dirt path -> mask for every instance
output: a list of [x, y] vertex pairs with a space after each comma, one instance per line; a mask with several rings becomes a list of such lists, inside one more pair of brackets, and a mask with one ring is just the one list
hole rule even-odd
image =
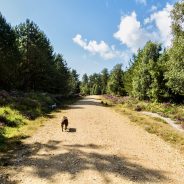
[[184, 133], [184, 129], [183, 129], [182, 125], [178, 124], [177, 123], [176, 121], [172, 120], [169, 118], [167, 118], [162, 116], [157, 113], [149, 112], [145, 111], [141, 111], [140, 113], [153, 117], [159, 118], [162, 119], [171, 126], [175, 129], [179, 131]]
[[[62, 112], [49, 121], [53, 121], [42, 127], [35, 133], [33, 137], [26, 139], [22, 150], [17, 153], [13, 162], [13, 166], [9, 167], [9, 173], [12, 180], [16, 180], [18, 183], [31, 184], [47, 184], [51, 183], [58, 184], [71, 184], [75, 183], [82, 184], [104, 184], [109, 183], [116, 184], [139, 183], [149, 183], [176, 184], [184, 184], [184, 157], [159, 138], [154, 135], [148, 133], [142, 129], [129, 123], [127, 118], [114, 112], [109, 108], [101, 106], [99, 102], [93, 95], [78, 102], [69, 109]], [[69, 119], [70, 132], [62, 132], [59, 123], [64, 113]]]

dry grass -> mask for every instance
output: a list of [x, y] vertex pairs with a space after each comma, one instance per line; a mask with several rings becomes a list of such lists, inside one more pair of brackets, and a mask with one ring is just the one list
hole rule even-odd
[[176, 130], [175, 130], [162, 120], [158, 118], [155, 118], [149, 117], [126, 107], [120, 104], [115, 104], [109, 100], [103, 98], [104, 103], [108, 103], [116, 112], [121, 113], [128, 116], [130, 120], [130, 122], [136, 125], [140, 126], [148, 132], [154, 134], [155, 134], [179, 150], [183, 153], [184, 153], [184, 134], [179, 132]]

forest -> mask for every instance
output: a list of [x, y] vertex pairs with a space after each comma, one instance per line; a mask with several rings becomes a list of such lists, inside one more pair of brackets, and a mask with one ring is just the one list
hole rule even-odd
[[100, 73], [95, 73], [91, 75], [84, 74], [80, 85], [79, 76], [76, 70], [71, 70], [67, 65], [67, 63], [61, 54], [55, 53], [51, 43], [43, 31], [42, 32], [35, 23], [29, 20], [14, 27], [7, 23], [5, 18], [0, 14], [0, 60], [0, 89], [7, 90], [36, 91], [52, 93], [59, 93], [64, 96], [66, 95], [80, 93], [84, 95], [93, 94], [109, 94], [123, 96], [132, 96], [142, 100], [161, 101], [169, 101], [182, 103], [184, 98], [184, 59], [183, 55], [184, 47], [184, 32], [183, 23], [184, 19], [183, 15], [184, 7], [184, 2], [176, 3], [171, 13], [172, 21], [172, 43], [170, 48], [163, 48], [161, 43], [147, 42], [145, 46], [136, 53], [129, 62], [129, 66], [124, 70], [122, 68], [122, 64], [118, 64], [109, 72], [106, 68]]
[[[118, 183], [144, 183], [179, 184], [184, 183], [184, 57], [184, 1], [182, 0], [172, 5], [171, 17], [172, 23], [172, 41], [170, 46], [166, 48], [161, 43], [149, 41], [132, 56], [126, 67], [124, 58], [118, 57], [113, 60], [111, 64], [118, 58], [118, 64], [109, 69], [102, 66], [98, 72], [92, 74], [86, 69], [80, 71], [84, 75], [80, 78], [79, 69], [70, 68], [62, 53], [56, 53], [51, 42], [45, 33], [36, 23], [29, 19], [15, 26], [9, 25], [6, 15], [0, 14], [0, 180], [0, 184], [55, 183], [97, 183], [101, 184]], [[128, 2], [116, 1], [63, 1], [57, 0], [53, 2], [49, 1], [44, 1], [41, 14], [39, 2], [28, 1], [10, 2], [7, 7], [12, 7], [24, 10], [31, 5], [40, 9], [36, 17], [44, 17], [43, 21], [49, 26], [53, 20], [51, 14], [55, 17], [57, 27], [60, 21], [70, 34], [79, 31], [82, 35], [87, 29], [86, 21], [83, 26], [78, 23], [86, 19], [94, 29], [88, 32], [98, 31], [95, 16], [100, 18], [101, 24], [103, 19], [99, 15], [109, 15], [113, 16], [114, 12], [119, 12], [119, 8], [125, 8], [120, 11], [128, 12], [131, 5], [138, 12], [148, 14], [139, 10], [149, 6], [150, 14], [161, 9], [157, 4], [162, 4], [164, 9], [166, 2], [144, 1], [137, 0]], [[90, 45], [94, 45], [106, 51], [111, 51], [113, 45], [109, 46], [104, 41], [98, 42], [94, 40], [89, 41], [78, 34], [78, 43], [86, 52], [91, 50], [92, 57], [97, 54], [97, 58], [103, 56]], [[74, 54], [75, 65], [83, 69], [81, 65], [76, 65], [78, 56]], [[136, 18], [135, 12], [132, 13], [135, 22], [140, 23]], [[72, 50], [68, 49], [69, 55], [73, 54]], [[113, 17], [107, 21], [113, 21], [116, 17]], [[5, 8], [5, 0], [1, 2]], [[81, 56], [86, 61], [90, 61], [85, 57]], [[66, 39], [71, 41], [71, 35]], [[166, 8], [171, 2], [167, 1]], [[71, 21], [77, 21], [76, 25]], [[37, 13], [36, 9], [33, 14]]]
[[75, 70], [71, 70], [67, 65], [67, 63], [61, 54], [55, 53], [51, 43], [43, 31], [42, 32], [34, 22], [27, 19], [26, 22], [22, 23], [17, 26], [13, 27], [8, 23], [1, 13], [0, 15], [0, 80], [0, 89], [9, 91], [14, 90], [18, 90], [26, 92], [31, 91], [45, 92], [52, 93], [58, 93], [64, 96], [79, 93], [79, 76]]
[[129, 65], [124, 71], [122, 68], [122, 64], [118, 64], [109, 72], [106, 68], [100, 73], [95, 73], [91, 75], [84, 74], [82, 78], [80, 89], [82, 94], [86, 95], [93, 94], [108, 94], [120, 96], [132, 96], [140, 100], [146, 100], [160, 102], [170, 102], [183, 103], [184, 97], [184, 32], [184, 28], [183, 24], [184, 20], [184, 2], [180, 2], [175, 4], [174, 8], [171, 13], [172, 23], [172, 45], [168, 48], [163, 48], [161, 44], [148, 41], [144, 47], [144, 48], [138, 50], [137, 54], [133, 55], [132, 59], [130, 60]]

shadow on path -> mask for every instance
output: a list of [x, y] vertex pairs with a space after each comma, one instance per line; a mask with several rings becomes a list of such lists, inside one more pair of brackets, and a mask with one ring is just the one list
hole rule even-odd
[[[164, 171], [154, 169], [150, 169], [136, 163], [134, 163], [124, 156], [120, 157], [116, 155], [110, 154], [100, 154], [102, 146], [93, 144], [82, 145], [78, 144], [69, 145], [65, 145], [59, 141], [51, 140], [46, 144], [37, 143], [26, 145], [20, 145], [18, 150], [14, 152], [10, 152], [5, 155], [7, 156], [1, 157], [1, 162], [4, 158], [4, 161], [8, 163], [4, 167], [14, 166], [16, 168], [21, 168], [25, 166], [33, 168], [30, 174], [36, 177], [43, 178], [51, 181], [56, 174], [69, 173], [71, 177], [71, 180], [78, 176], [81, 172], [89, 170], [93, 170], [99, 172], [101, 176], [105, 183], [111, 183], [113, 182], [108, 174], [113, 174], [118, 177], [132, 181], [145, 183], [148, 182], [158, 182], [166, 180], [166, 178], [164, 175]], [[64, 153], [56, 152], [58, 154], [50, 154], [50, 151], [59, 149], [65, 151]], [[39, 151], [43, 149], [47, 150], [45, 154], [40, 154]], [[87, 149], [89, 151], [84, 151]]]

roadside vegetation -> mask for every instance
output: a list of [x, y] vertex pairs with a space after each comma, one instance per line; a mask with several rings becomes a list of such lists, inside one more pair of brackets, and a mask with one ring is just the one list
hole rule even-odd
[[134, 111], [149, 111], [154, 113], [158, 113], [161, 116], [170, 118], [174, 120], [179, 124], [183, 125], [184, 128], [184, 105], [167, 102], [167, 103], [154, 102], [143, 100], [139, 100], [133, 97], [125, 96], [126, 97], [121, 97], [109, 95], [105, 95], [103, 96], [105, 100], [109, 104], [117, 105], [121, 105], [123, 108], [127, 108]]
[[144, 48], [138, 50], [137, 54], [133, 55], [132, 59], [130, 60], [129, 67], [123, 70], [121, 64], [117, 64], [110, 72], [106, 69], [103, 69], [101, 73], [95, 73], [91, 75], [84, 74], [80, 88], [82, 94], [108, 94], [122, 96], [132, 96], [140, 100], [144, 100], [160, 102], [183, 103], [184, 101], [184, 59], [183, 55], [184, 51], [184, 37], [183, 22], [184, 2], [179, 2], [175, 4], [175, 5], [171, 13], [172, 21], [172, 37], [173, 35], [172, 43], [170, 48], [163, 48], [161, 44], [148, 41], [144, 47]]
[[[142, 110], [149, 110], [154, 112], [158, 112], [157, 110], [165, 112], [166, 111], [170, 116], [171, 112], [168, 110], [172, 111], [173, 110], [174, 112], [175, 108], [174, 107], [168, 108], [170, 107], [163, 107], [161, 103], [156, 103], [156, 105], [153, 103], [145, 102], [134, 99], [136, 98], [124, 97], [116, 97], [108, 95], [103, 95], [101, 98], [101, 103], [107, 106], [112, 108], [117, 112], [121, 114], [126, 115], [130, 120], [130, 122], [141, 127], [151, 134], [154, 134], [158, 136], [164, 140], [164, 141], [168, 142], [183, 153], [184, 153], [184, 135], [183, 133], [176, 130], [165, 122], [165, 121], [159, 118], [155, 118], [147, 116], [139, 112]], [[183, 108], [178, 106], [179, 110], [183, 110]], [[144, 107], [142, 106], [145, 105]]]
[[57, 108], [65, 105], [73, 101], [79, 92], [79, 76], [75, 70], [68, 67], [67, 63], [61, 53], [55, 53], [51, 43], [43, 31], [32, 21], [28, 19], [24, 22], [14, 27], [7, 23], [6, 19], [0, 14], [0, 89], [0, 150], [4, 150], [25, 137], [29, 135], [30, 132], [41, 125], [46, 116], [49, 117], [49, 113], [53, 110], [52, 105]]
[[[29, 93], [23, 93], [18, 91], [11, 93], [4, 91], [0, 91], [1, 106], [0, 107], [0, 151], [5, 151], [9, 148], [19, 143], [23, 139], [31, 135], [38, 127], [42, 126], [44, 121], [45, 121], [49, 118], [52, 118], [54, 112], [57, 112], [57, 109], [64, 109], [67, 105], [71, 104], [79, 98], [73, 96], [65, 97], [59, 95], [44, 93], [33, 92]], [[53, 103], [58, 105], [54, 108], [52, 108]]]
[[84, 95], [103, 95], [102, 103], [105, 105], [111, 105], [115, 107], [115, 109], [128, 115], [132, 122], [135, 122], [145, 128], [149, 132], [157, 135], [183, 150], [184, 140], [184, 135], [178, 132], [164, 122], [162, 119], [147, 117], [135, 111], [149, 111], [160, 114], [162, 116], [170, 118], [174, 120], [184, 128], [184, 59], [183, 55], [184, 51], [184, 31], [183, 26], [184, 18], [184, 1], [180, 2], [176, 3], [171, 13], [172, 23], [172, 37], [173, 35], [172, 43], [170, 48], [163, 48], [161, 44], [152, 42], [151, 41], [147, 42], [144, 48], [138, 50], [137, 54], [133, 55], [133, 56], [129, 63], [129, 67], [124, 70], [122, 68], [122, 64], [117, 64], [110, 72], [106, 69], [103, 69], [101, 73], [95, 73], [91, 75], [84, 74], [82, 80], [80, 87], [81, 93]]
[[184, 111], [183, 107], [184, 101], [184, 59], [183, 55], [184, 51], [184, 32], [182, 23], [184, 20], [184, 2], [177, 2], [175, 5], [171, 13], [172, 23], [172, 32], [173, 36], [172, 43], [170, 48], [163, 48], [161, 44], [152, 42], [151, 41], [147, 42], [144, 48], [138, 50], [137, 54], [133, 55], [128, 67], [123, 71], [121, 64], [117, 64], [110, 72], [106, 69], [103, 69], [101, 73], [95, 73], [91, 75], [84, 74], [80, 87], [81, 93], [84, 95], [94, 94], [99, 95], [107, 94], [111, 96], [113, 100], [120, 100], [124, 105], [133, 109], [138, 108], [149, 111], [156, 112], [176, 120], [182, 124], [184, 121]]
[[[0, 13], [0, 108], [0, 145], [6, 145], [7, 140], [22, 134], [21, 127], [32, 126], [31, 123], [39, 125], [41, 121], [39, 118], [45, 116], [51, 112], [51, 106], [56, 103], [58, 107], [66, 103], [70, 100], [75, 98], [79, 93], [83, 95], [103, 95], [114, 104], [118, 104], [119, 109], [126, 109], [132, 113], [132, 110], [141, 111], [141, 110], [155, 112], [175, 120], [180, 124], [184, 125], [184, 59], [183, 55], [184, 51], [184, 31], [183, 26], [184, 18], [184, 1], [176, 3], [171, 13], [172, 23], [172, 30], [173, 40], [170, 48], [163, 48], [160, 43], [149, 42], [133, 56], [129, 63], [129, 67], [124, 70], [122, 68], [122, 64], [118, 64], [109, 72], [105, 67], [101, 73], [95, 73], [91, 75], [84, 74], [80, 83], [79, 76], [76, 70], [69, 68], [61, 53], [55, 53], [51, 43], [45, 34], [33, 21], [27, 20], [14, 27], [7, 23], [6, 19]], [[165, 135], [159, 128], [151, 128], [151, 131], [156, 129], [156, 134]], [[154, 127], [158, 124], [155, 123]]]

